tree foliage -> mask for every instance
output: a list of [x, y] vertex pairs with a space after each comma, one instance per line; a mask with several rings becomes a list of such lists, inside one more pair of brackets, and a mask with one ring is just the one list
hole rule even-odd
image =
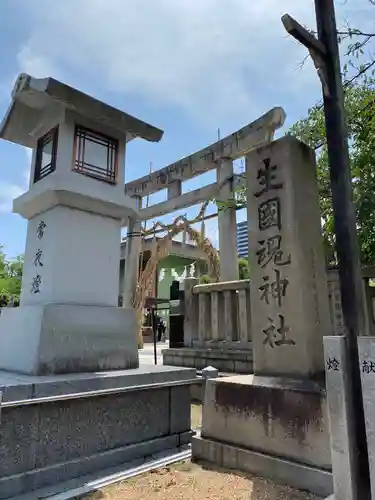
[[248, 259], [241, 257], [238, 260], [239, 275], [239, 279], [242, 280], [249, 279], [250, 277], [249, 264]]
[[[343, 26], [339, 26], [337, 34], [341, 47], [342, 73], [347, 118], [353, 192], [353, 200], [356, 208], [357, 226], [362, 264], [375, 264], [375, 79], [375, 59], [374, 55], [375, 29], [369, 30], [353, 25], [349, 18]], [[318, 179], [320, 191], [320, 200], [323, 225], [323, 234], [329, 262], [336, 263], [334, 233], [328, 162], [326, 143], [324, 115], [322, 101], [320, 101], [308, 111], [308, 116], [294, 125], [288, 133], [296, 136], [316, 150], [318, 162]], [[237, 189], [229, 203], [217, 205], [219, 210], [234, 206], [242, 209], [246, 204], [246, 190]], [[369, 0], [369, 19], [375, 19], [375, 0]]]
[[[342, 74], [350, 153], [351, 172], [353, 192], [353, 200], [355, 205], [357, 228], [362, 264], [371, 264], [375, 262], [375, 142], [375, 123], [374, 119], [375, 109], [375, 60], [374, 56], [375, 24], [373, 30], [363, 29], [359, 26], [353, 26], [349, 18], [344, 26], [338, 27], [338, 41], [341, 46]], [[307, 118], [299, 121], [291, 128], [290, 133], [296, 136], [316, 150], [318, 157], [318, 179], [320, 190], [320, 200], [323, 223], [323, 233], [329, 260], [336, 263], [334, 248], [335, 244], [327, 151], [323, 107], [320, 101], [313, 108], [309, 110]], [[369, 0], [369, 19], [375, 19], [375, 0]]]
[[[239, 279], [242, 280], [248, 279], [250, 276], [248, 259], [240, 257], [238, 260]], [[200, 284], [209, 284], [214, 282], [213, 278], [206, 274], [200, 276], [199, 281]]]
[[199, 283], [202, 284], [208, 284], [213, 283], [214, 279], [209, 276], [210, 275], [204, 274], [199, 277]]
[[23, 265], [23, 257], [19, 256], [11, 260], [7, 260], [2, 246], [0, 246], [0, 307], [6, 306], [11, 298], [12, 296], [16, 305], [19, 301], [21, 289]]

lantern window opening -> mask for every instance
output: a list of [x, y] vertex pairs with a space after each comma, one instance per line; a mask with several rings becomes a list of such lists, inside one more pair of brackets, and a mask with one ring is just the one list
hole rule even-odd
[[95, 178], [99, 180], [114, 184], [116, 184], [118, 167], [118, 148], [119, 144], [118, 140], [110, 138], [103, 134], [91, 130], [80, 125], [76, 125], [75, 130], [74, 147], [73, 170], [84, 175]]
[[36, 151], [36, 156], [34, 172], [34, 184], [55, 171], [56, 169], [57, 146], [58, 140], [58, 126], [56, 126], [42, 137], [38, 139]]

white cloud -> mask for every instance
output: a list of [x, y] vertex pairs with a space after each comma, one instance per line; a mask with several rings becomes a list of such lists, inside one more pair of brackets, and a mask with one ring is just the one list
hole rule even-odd
[[24, 147], [27, 159], [27, 163], [25, 167], [22, 172], [22, 178], [25, 185], [25, 189], [29, 184], [31, 169], [32, 153], [32, 149], [30, 148]]
[[[280, 20], [281, 15], [287, 12], [303, 24], [315, 28], [314, 1], [288, 0], [263, 0], [258, 2], [246, 0], [90, 0], [55, 2], [52, 10], [49, 0], [35, 0], [29, 3], [15, 4], [16, 16], [26, 18], [29, 26], [28, 35], [18, 53], [19, 69], [37, 76], [52, 76], [97, 95], [109, 90], [127, 95], [132, 104], [139, 99], [162, 106], [175, 106], [211, 128], [227, 124], [230, 130], [234, 123], [245, 123], [275, 105], [284, 105], [293, 119], [305, 114], [307, 110], [320, 96], [320, 84], [310, 60], [301, 71], [299, 65], [306, 55], [306, 49], [286, 35]], [[339, 27], [348, 17], [354, 27], [361, 27], [372, 19], [368, 0], [348, 0], [336, 3]]]
[[21, 172], [21, 177], [18, 183], [2, 180], [0, 180], [0, 214], [4, 213], [8, 213], [12, 211], [13, 200], [22, 194], [27, 190], [29, 184], [30, 172], [30, 166], [31, 160], [32, 150], [28, 148], [24, 148], [26, 153], [27, 161], [24, 167]]
[[12, 207], [13, 199], [21, 195], [25, 190], [20, 186], [4, 181], [0, 181], [0, 213], [8, 213], [12, 211]]
[[23, 72], [37, 76], [41, 77], [46, 76], [54, 76], [56, 71], [52, 63], [46, 58], [42, 55], [33, 52], [31, 48], [26, 45], [21, 48], [17, 55], [18, 64]]
[[212, 221], [212, 219], [205, 222], [205, 235], [216, 249], [219, 249], [219, 240], [218, 225], [217, 218], [213, 219]]
[[292, 95], [299, 89], [319, 88], [311, 64], [302, 72], [297, 73], [298, 65], [306, 51], [287, 36], [279, 18], [287, 10], [301, 21], [312, 25], [314, 17], [312, 4], [298, 0], [285, 0], [282, 6], [280, 0], [264, 0], [258, 2], [223, 0], [152, 0], [67, 0], [55, 4], [51, 10], [44, 0], [37, 0], [23, 10], [31, 22], [30, 36], [18, 54], [20, 69], [38, 76], [54, 76], [77, 86], [82, 76], [86, 81], [94, 80], [101, 88], [135, 95], [166, 105], [178, 106], [194, 116], [213, 121], [240, 114], [248, 118], [256, 115], [274, 105], [283, 104], [273, 101], [287, 92]]

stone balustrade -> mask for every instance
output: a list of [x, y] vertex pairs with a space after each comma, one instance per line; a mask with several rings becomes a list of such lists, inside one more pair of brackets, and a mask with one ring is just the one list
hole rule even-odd
[[206, 347], [236, 349], [247, 349], [251, 348], [250, 289], [248, 280], [241, 280], [198, 285], [198, 280], [190, 278], [185, 281], [185, 346], [190, 347]]
[[[186, 347], [203, 347], [237, 349], [251, 349], [252, 335], [250, 305], [250, 280], [244, 280], [204, 284], [200, 284], [196, 278], [187, 278], [185, 282], [185, 299], [184, 303], [185, 321], [184, 326]], [[333, 335], [343, 335], [345, 330], [342, 312], [339, 279], [337, 270], [327, 270], [328, 294]], [[368, 326], [369, 314], [372, 318], [372, 310], [366, 309], [367, 330]], [[373, 291], [364, 283], [366, 297]]]

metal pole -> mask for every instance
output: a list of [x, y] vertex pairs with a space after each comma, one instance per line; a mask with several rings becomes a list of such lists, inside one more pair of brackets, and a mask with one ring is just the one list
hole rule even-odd
[[154, 364], [157, 365], [157, 351], [156, 332], [156, 327], [155, 314], [155, 310], [153, 306], [151, 309], [151, 318], [153, 334], [153, 338], [154, 354]]
[[357, 237], [355, 212], [352, 200], [352, 190], [347, 131], [344, 107], [344, 96], [342, 84], [334, 4], [334, 0], [315, 0], [315, 6], [319, 41], [323, 43], [326, 49], [325, 74], [327, 92], [324, 92], [324, 107], [332, 196], [336, 245], [338, 260], [343, 314], [347, 331], [347, 339], [348, 359], [350, 366], [352, 389], [352, 399], [355, 434], [354, 438], [355, 446], [358, 451], [356, 467], [357, 489], [358, 499], [366, 498], [370, 491], [369, 482], [369, 470], [361, 383], [357, 340], [358, 336], [364, 334], [364, 318], [359, 247]]

